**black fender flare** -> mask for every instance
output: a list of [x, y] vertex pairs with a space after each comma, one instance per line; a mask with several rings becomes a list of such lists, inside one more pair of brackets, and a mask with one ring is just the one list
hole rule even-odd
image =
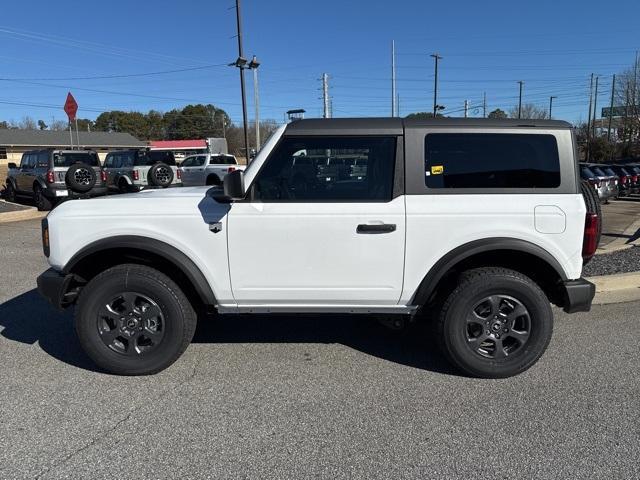
[[562, 281], [567, 281], [568, 277], [559, 262], [547, 251], [541, 247], [526, 240], [504, 237], [497, 237], [477, 240], [459, 246], [449, 252], [439, 259], [429, 270], [418, 287], [410, 303], [414, 305], [423, 305], [430, 297], [445, 274], [462, 261], [474, 255], [486, 252], [497, 251], [517, 251], [533, 255], [551, 266]]
[[205, 305], [216, 305], [216, 299], [209, 283], [203, 273], [189, 257], [177, 248], [160, 240], [147, 237], [131, 235], [125, 235], [102, 239], [85, 246], [70, 259], [61, 271], [66, 274], [72, 273], [75, 266], [85, 258], [101, 251], [118, 248], [141, 250], [158, 255], [170, 261], [182, 272], [191, 283]]
[[36, 184], [42, 188], [42, 190], [47, 190], [47, 185], [43, 180], [38, 177], [37, 176], [32, 185], [32, 188], [35, 189]]
[[126, 182], [128, 186], [132, 186], [134, 182], [130, 179], [128, 175], [124, 174], [118, 174], [114, 179], [114, 184], [115, 186], [119, 186], [121, 180], [124, 179]]

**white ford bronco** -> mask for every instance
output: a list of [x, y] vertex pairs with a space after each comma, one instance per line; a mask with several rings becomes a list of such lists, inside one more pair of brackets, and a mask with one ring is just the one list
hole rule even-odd
[[[225, 177], [224, 190], [202, 187], [160, 190], [61, 204], [43, 222], [43, 247], [51, 267], [38, 278], [38, 290], [58, 308], [75, 305], [75, 327], [82, 346], [95, 363], [109, 372], [132, 375], [150, 374], [168, 367], [184, 352], [193, 337], [199, 312], [223, 314], [254, 313], [380, 314], [405, 319], [424, 318], [434, 322], [434, 331], [447, 358], [465, 374], [481, 377], [507, 377], [525, 371], [540, 358], [552, 337], [554, 304], [568, 312], [589, 311], [595, 288], [580, 276], [583, 262], [595, 253], [600, 219], [586, 207], [581, 190], [573, 129], [566, 122], [468, 119], [405, 120], [396, 118], [376, 119], [312, 119], [296, 121], [278, 129], [245, 171], [234, 171]], [[328, 176], [325, 165], [340, 166]]]

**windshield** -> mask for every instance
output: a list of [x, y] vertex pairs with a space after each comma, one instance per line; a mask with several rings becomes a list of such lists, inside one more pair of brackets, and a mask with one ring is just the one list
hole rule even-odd
[[134, 165], [139, 166], [150, 166], [156, 163], [161, 162], [171, 166], [176, 166], [175, 158], [173, 152], [169, 151], [138, 151], [136, 157]]
[[590, 169], [586, 167], [582, 167], [581, 172], [582, 179], [583, 178], [587, 179], [591, 178], [595, 178], [596, 176]]
[[612, 169], [607, 167], [606, 169], [605, 167], [605, 173], [610, 176], [617, 176], [617, 175]]
[[100, 165], [97, 153], [93, 152], [62, 152], [53, 154], [54, 166], [57, 167], [69, 167], [75, 163], [84, 163], [90, 166], [99, 167]]
[[590, 168], [596, 175], [601, 176], [606, 176], [606, 175], [600, 168], [591, 166]]

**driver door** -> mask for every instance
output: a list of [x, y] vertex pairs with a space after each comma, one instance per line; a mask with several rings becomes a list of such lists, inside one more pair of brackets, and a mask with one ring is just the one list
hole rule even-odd
[[[401, 142], [401, 137], [296, 137], [286, 138], [275, 148], [248, 189], [247, 201], [234, 202], [228, 215], [228, 236], [230, 271], [233, 294], [238, 306], [264, 305], [285, 306], [342, 306], [397, 305], [401, 294], [404, 268], [405, 214], [404, 196], [394, 181], [402, 163], [396, 144]], [[358, 176], [326, 176], [319, 167], [331, 159], [359, 158], [364, 166]]]

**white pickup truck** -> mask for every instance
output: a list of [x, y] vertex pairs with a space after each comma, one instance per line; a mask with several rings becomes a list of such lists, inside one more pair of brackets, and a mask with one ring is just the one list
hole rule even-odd
[[238, 165], [235, 156], [227, 154], [196, 154], [185, 158], [179, 168], [181, 175], [183, 186], [221, 186], [227, 174], [237, 170], [244, 170], [245, 166]]
[[[38, 277], [38, 290], [59, 309], [76, 304], [75, 325], [82, 347], [99, 366], [113, 373], [135, 375], [155, 373], [171, 365], [189, 345], [198, 321], [209, 321], [201, 312], [224, 314], [254, 313], [380, 314], [406, 320], [425, 319], [434, 323], [438, 342], [451, 362], [467, 375], [492, 378], [513, 376], [532, 366], [545, 351], [553, 331], [552, 303], [569, 312], [588, 311], [596, 288], [581, 277], [582, 266], [596, 251], [600, 220], [592, 208], [594, 192], [579, 181], [573, 130], [566, 122], [477, 119], [439, 119], [424, 120], [380, 119], [307, 119], [279, 128], [245, 171], [235, 170], [224, 178], [224, 189], [197, 187], [158, 190], [61, 204], [43, 222], [43, 247], [51, 268]], [[328, 176], [321, 166], [340, 164], [340, 173]], [[297, 162], [303, 155], [313, 161]]]

